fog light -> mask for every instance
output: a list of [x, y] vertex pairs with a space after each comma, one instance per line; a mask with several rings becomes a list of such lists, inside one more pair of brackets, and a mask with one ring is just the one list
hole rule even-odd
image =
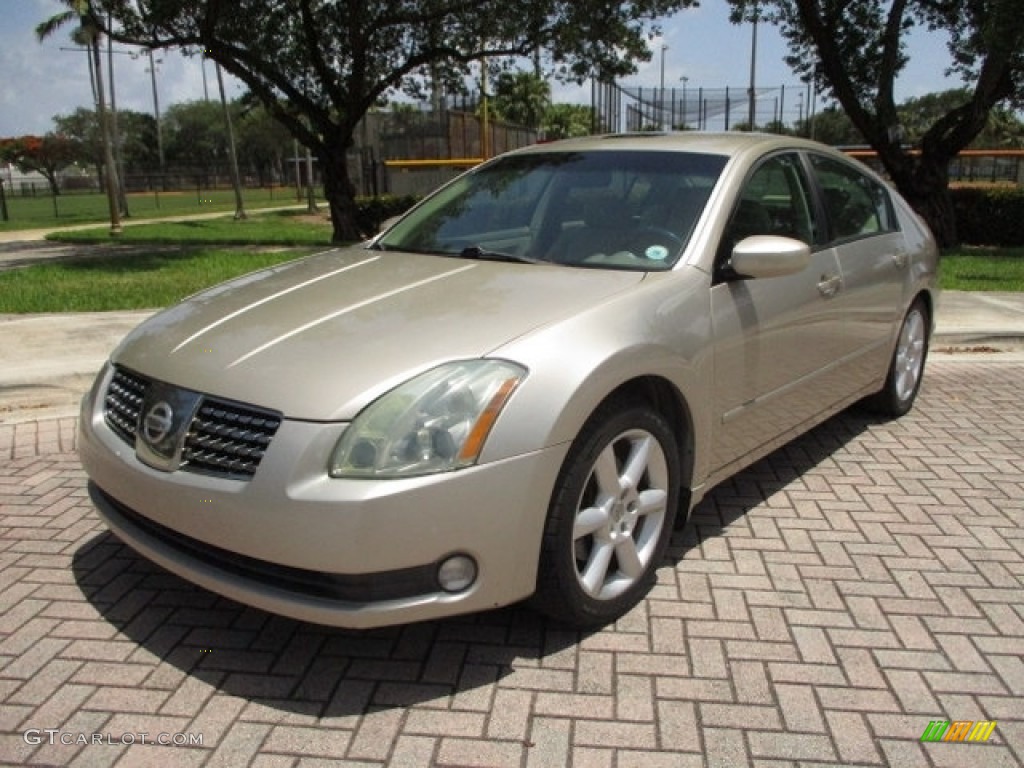
[[455, 555], [442, 562], [439, 567], [437, 577], [442, 589], [448, 592], [459, 592], [465, 590], [475, 582], [477, 575], [477, 565], [471, 557], [464, 555]]

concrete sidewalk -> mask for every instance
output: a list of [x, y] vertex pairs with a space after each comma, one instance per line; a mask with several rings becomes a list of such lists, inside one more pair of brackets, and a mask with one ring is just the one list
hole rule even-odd
[[98, 312], [30, 315], [0, 315], [0, 424], [73, 415], [77, 412], [77, 404], [106, 358], [124, 336], [152, 312]]

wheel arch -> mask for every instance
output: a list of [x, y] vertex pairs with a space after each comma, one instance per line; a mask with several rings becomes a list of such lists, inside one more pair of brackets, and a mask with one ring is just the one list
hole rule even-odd
[[907, 306], [910, 307], [918, 300], [922, 301], [928, 313], [928, 329], [929, 337], [933, 333], [936, 319], [936, 313], [935, 308], [936, 298], [933, 292], [930, 290], [922, 288], [916, 292]]
[[[648, 373], [621, 382], [598, 401], [587, 416], [560, 469], [546, 517], [538, 562], [536, 591], [530, 599], [533, 607], [561, 622], [577, 627], [599, 626], [615, 620], [641, 600], [653, 583], [674, 528], [687, 513], [693, 462], [693, 432], [691, 415], [684, 398], [668, 379]], [[608, 569], [611, 556], [593, 556], [596, 547], [589, 538], [601, 536], [586, 529], [576, 533], [576, 522], [583, 507], [594, 513], [610, 499], [606, 522], [594, 524], [593, 515], [587, 516], [587, 526], [605, 527], [604, 546], [614, 548], [617, 558], [622, 539], [634, 536], [633, 524], [626, 523], [628, 488], [635, 488], [638, 499], [644, 482], [637, 478], [637, 484], [619, 485], [619, 491], [609, 495], [590, 490], [595, 496], [585, 496], [604, 454], [614, 443], [637, 441], [636, 430], [644, 439], [654, 434], [662, 449], [650, 449], [652, 456], [664, 451], [664, 458], [672, 469], [665, 481], [675, 483], [675, 494], [663, 486], [676, 503], [661, 504], [664, 516], [658, 523], [656, 539], [648, 538], [642, 563], [639, 547], [632, 558], [643, 568], [642, 573], [627, 572], [621, 564]], [[598, 574], [601, 584], [609, 586], [613, 592], [600, 595], [581, 585], [583, 563], [590, 579], [592, 566], [605, 569]], [[619, 592], [613, 583], [626, 577], [628, 582]], [[645, 448], [643, 456], [645, 478], [648, 470]], [[612, 459], [617, 465], [625, 456]], [[615, 571], [612, 580], [604, 580]]]
[[650, 406], [667, 420], [674, 435], [680, 458], [680, 513], [685, 516], [689, 511], [691, 492], [694, 476], [696, 448], [696, 431], [692, 412], [683, 394], [666, 378], [648, 373], [623, 382], [605, 396], [592, 412], [591, 416], [616, 401]]

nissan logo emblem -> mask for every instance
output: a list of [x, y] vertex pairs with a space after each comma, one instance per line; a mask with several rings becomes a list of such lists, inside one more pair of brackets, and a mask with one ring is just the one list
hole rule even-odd
[[154, 405], [146, 414], [143, 420], [142, 427], [143, 435], [148, 443], [152, 445], [158, 444], [170, 434], [173, 428], [173, 410], [168, 403], [161, 401]]

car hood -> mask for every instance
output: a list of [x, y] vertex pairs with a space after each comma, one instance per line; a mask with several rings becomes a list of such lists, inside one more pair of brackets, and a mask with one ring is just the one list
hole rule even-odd
[[245, 276], [205, 291], [153, 317], [128, 334], [111, 359], [137, 372], [182, 387], [280, 411], [288, 418], [312, 420], [348, 420], [375, 398], [419, 372], [449, 360], [481, 357], [519, 336], [585, 309], [642, 281], [644, 273], [481, 261], [425, 255], [374, 251], [356, 247], [328, 252]]

